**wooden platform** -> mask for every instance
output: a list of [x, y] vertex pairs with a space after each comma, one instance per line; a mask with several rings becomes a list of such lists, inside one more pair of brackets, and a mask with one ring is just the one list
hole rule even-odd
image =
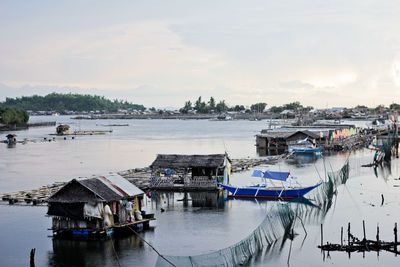
[[81, 238], [79, 237], [88, 238], [104, 238], [122, 230], [128, 230], [133, 228], [133, 230], [138, 230], [137, 226], [142, 225], [144, 230], [149, 228], [150, 221], [157, 220], [154, 218], [145, 218], [141, 220], [136, 220], [132, 222], [119, 224], [114, 225], [109, 227], [105, 227], [101, 229], [87, 229], [83, 228], [69, 229], [59, 229], [49, 228], [48, 230], [53, 231], [53, 237], [58, 237], [62, 238], [66, 237]]

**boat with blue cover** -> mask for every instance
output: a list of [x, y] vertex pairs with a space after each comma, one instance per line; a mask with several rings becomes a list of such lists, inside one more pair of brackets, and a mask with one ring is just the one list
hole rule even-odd
[[[276, 199], [280, 199], [289, 200], [303, 196], [320, 185], [321, 183], [313, 186], [305, 187], [294, 187], [289, 184], [283, 185], [283, 182], [287, 182], [290, 175], [290, 172], [278, 172], [268, 171], [254, 170], [253, 175], [251, 176], [263, 178], [265, 182], [265, 184], [261, 185], [257, 185], [245, 187], [240, 187], [229, 185], [217, 183], [217, 184], [225, 189], [230, 192], [229, 197], [242, 198], [253, 198]], [[277, 186], [267, 187], [266, 184], [266, 179], [278, 180], [282, 182], [282, 186]]]
[[297, 154], [312, 154], [319, 153], [323, 150], [324, 146], [320, 146], [318, 147], [312, 142], [306, 138], [303, 140], [298, 140], [296, 144], [290, 145], [288, 147], [288, 152], [296, 153]]
[[299, 153], [306, 154], [310, 154], [319, 153], [323, 150], [323, 146], [319, 146], [321, 147], [294, 147], [290, 149], [289, 148], [289, 152]]

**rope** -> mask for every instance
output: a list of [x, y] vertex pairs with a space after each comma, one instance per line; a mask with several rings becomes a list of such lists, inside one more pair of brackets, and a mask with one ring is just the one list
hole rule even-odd
[[111, 239], [112, 246], [117, 262], [119, 267], [121, 267], [121, 264], [120, 263], [119, 258], [115, 249], [114, 245], [114, 241], [115, 240]]
[[138, 233], [128, 226], [128, 230], [129, 229], [144, 242], [148, 245], [162, 258], [172, 266], [176, 267], [176, 265], [174, 264], [162, 255], [149, 243], [138, 234]]

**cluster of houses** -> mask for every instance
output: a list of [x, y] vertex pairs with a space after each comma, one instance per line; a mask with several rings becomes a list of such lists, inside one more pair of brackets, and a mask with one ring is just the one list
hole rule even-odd
[[[145, 197], [143, 191], [118, 174], [112, 174], [82, 179], [73, 179], [54, 194], [48, 198], [48, 216], [52, 217], [52, 230], [55, 236], [102, 237], [110, 235], [114, 233], [131, 229], [137, 230], [137, 227], [148, 228], [151, 220], [155, 219], [153, 214], [147, 214], [142, 209], [142, 202]], [[215, 191], [220, 189], [215, 182], [229, 183], [231, 167], [231, 161], [226, 154], [194, 155], [159, 154], [150, 167], [152, 179], [150, 185], [150, 189], [157, 190], [157, 189], [175, 191]]]

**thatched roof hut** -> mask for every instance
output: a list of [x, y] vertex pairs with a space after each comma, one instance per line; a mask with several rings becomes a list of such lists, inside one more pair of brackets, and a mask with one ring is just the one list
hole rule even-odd
[[159, 154], [155, 160], [150, 166], [152, 170], [152, 174], [153, 178], [150, 186], [154, 189], [183, 190], [215, 190], [219, 188], [214, 181], [229, 183], [231, 161], [227, 155], [227, 154], [192, 155], [163, 154]]
[[212, 168], [223, 167], [225, 164], [225, 159], [230, 161], [229, 157], [225, 154], [196, 155], [189, 155], [167, 154], [158, 154], [157, 157], [150, 167], [153, 168], [186, 168], [201, 167]]
[[67, 134], [69, 133], [69, 130], [70, 126], [65, 124], [62, 124], [56, 127], [56, 133], [60, 135]]
[[7, 140], [8, 145], [9, 144], [13, 144], [17, 143], [16, 134], [9, 134], [6, 136]]

